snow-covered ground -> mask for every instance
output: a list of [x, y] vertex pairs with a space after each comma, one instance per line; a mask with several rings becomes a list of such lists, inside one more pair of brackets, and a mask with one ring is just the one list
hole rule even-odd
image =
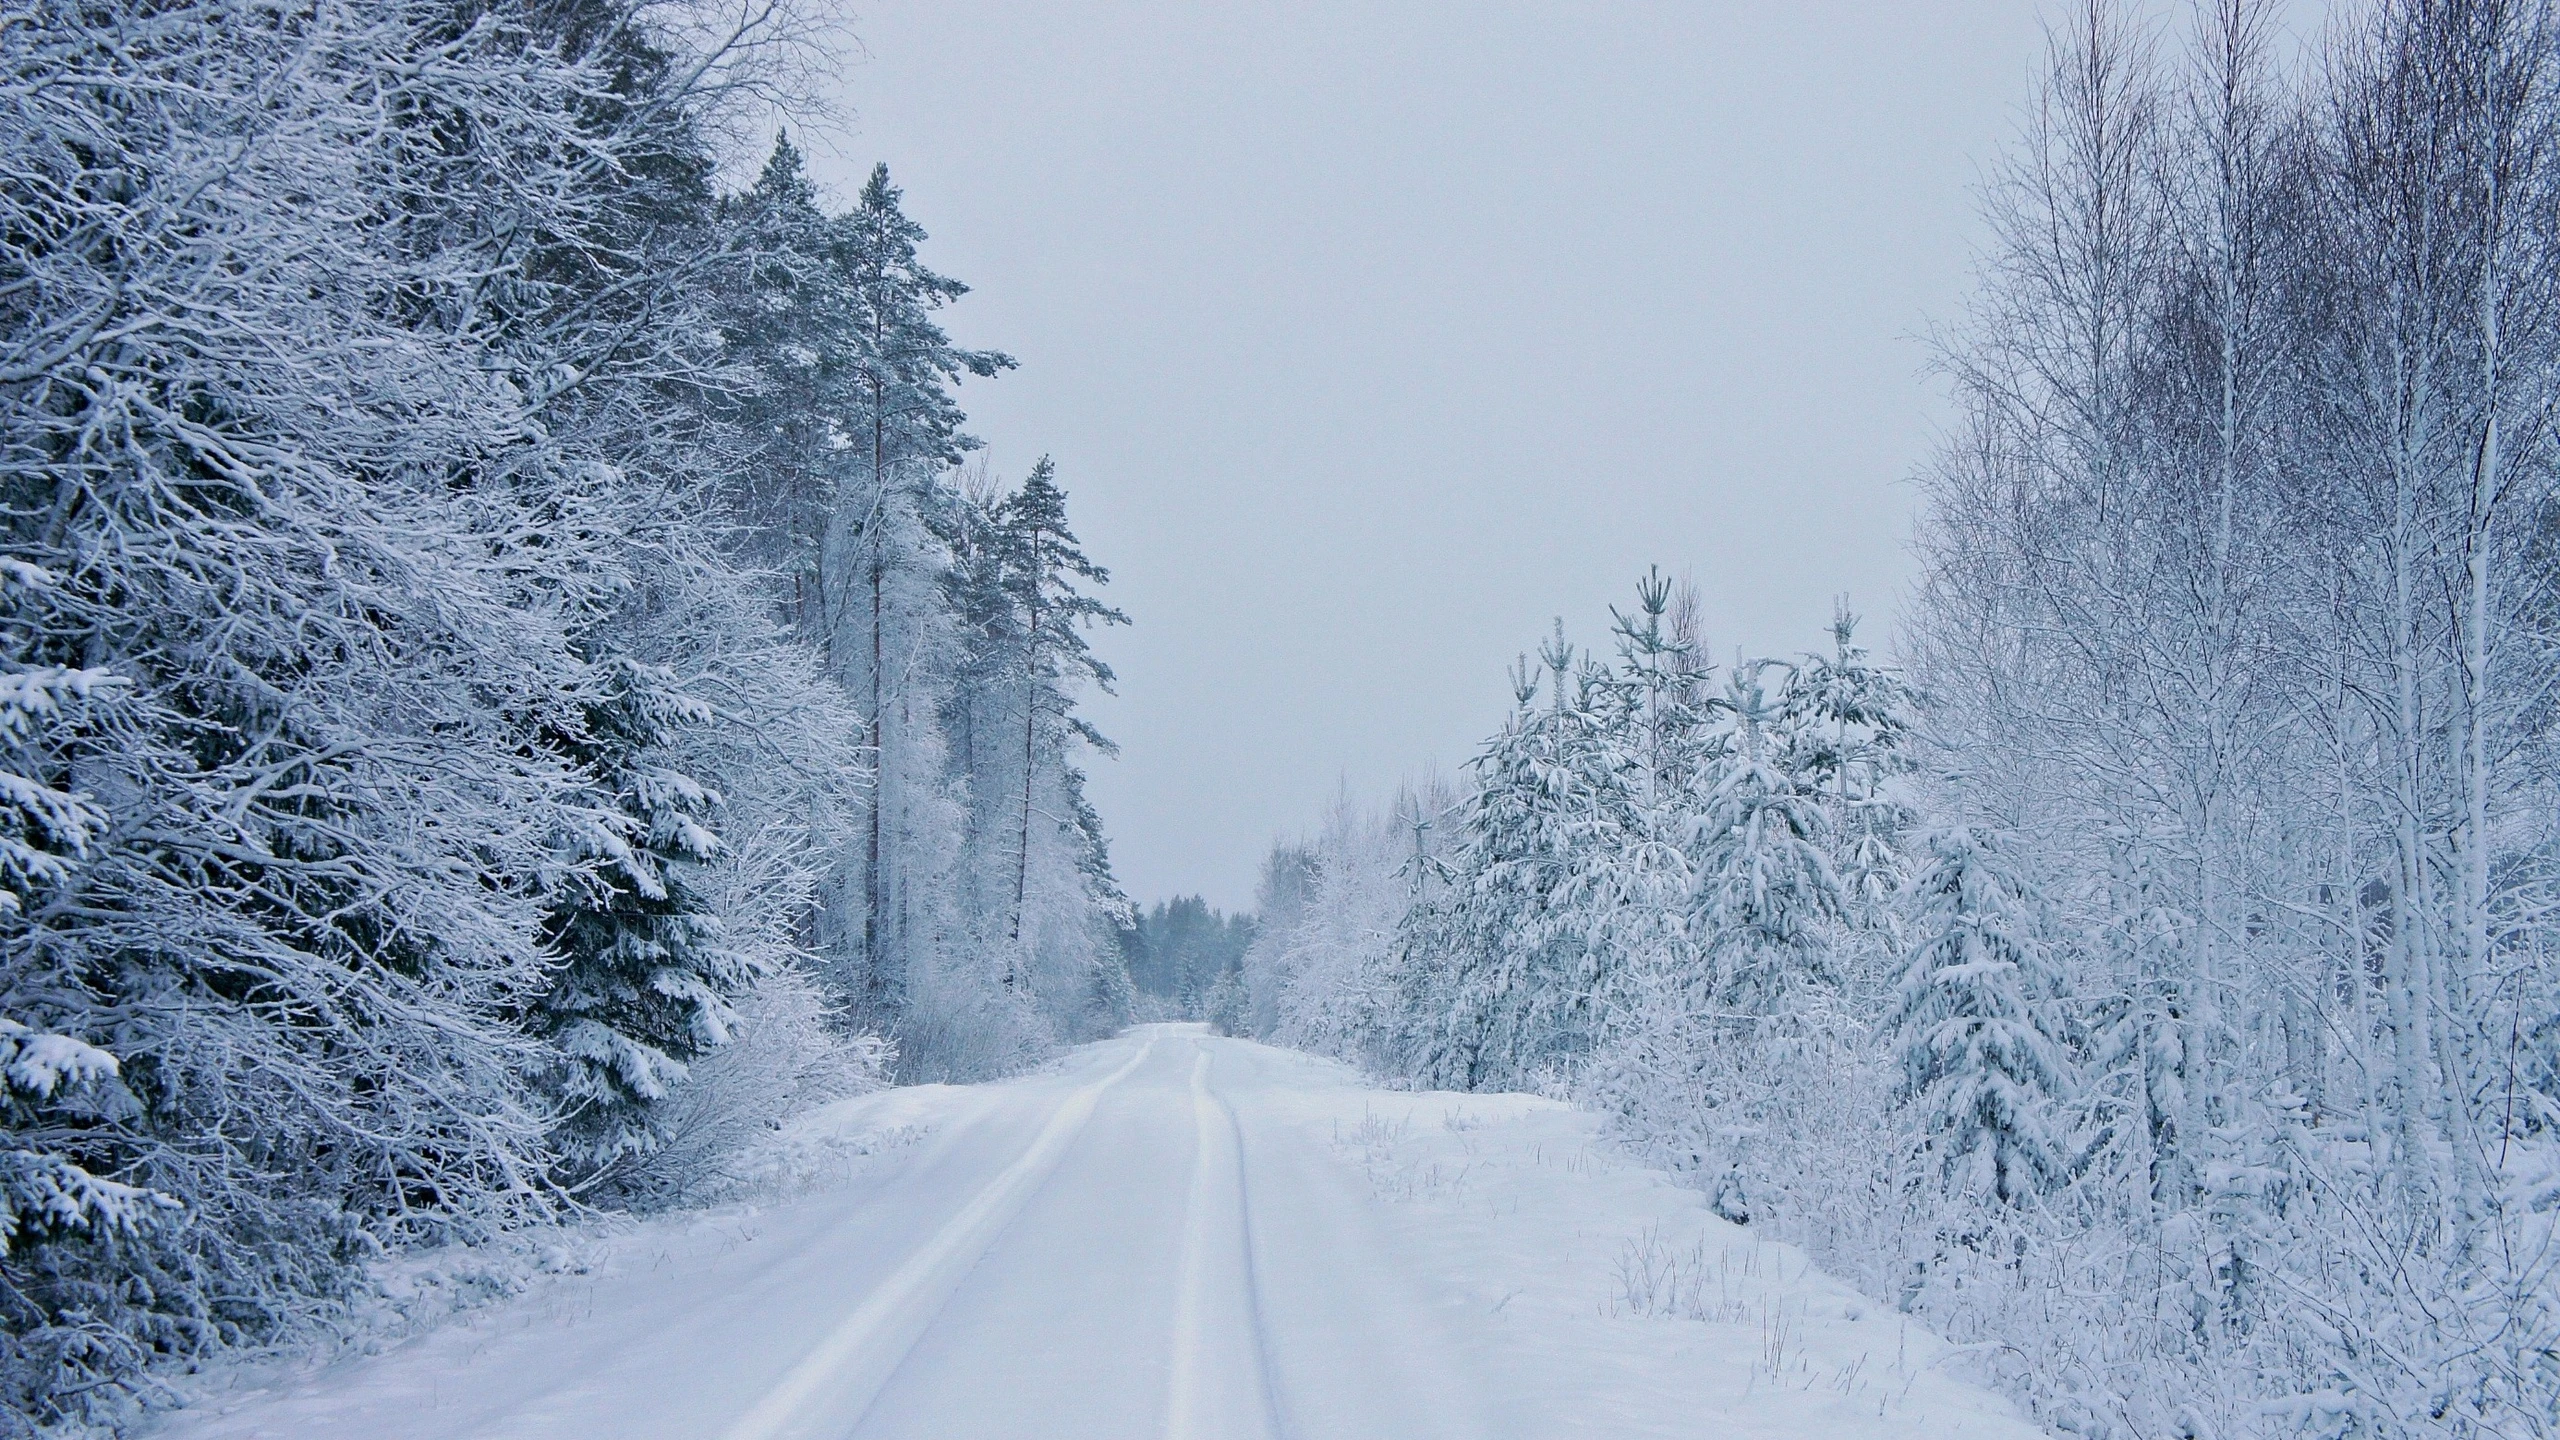
[[1691, 1193], [1613, 1153], [1584, 1114], [1536, 1097], [1379, 1092], [1336, 1064], [1183, 1026], [1154, 1026], [1085, 1048], [1035, 1076], [1002, 1085], [891, 1090], [821, 1110], [778, 1140], [776, 1170], [827, 1173], [785, 1200], [668, 1218], [602, 1240], [528, 1290], [374, 1354], [295, 1371], [242, 1371], [166, 1421], [167, 1440], [357, 1435], [382, 1440], [793, 1440], [848, 1437], [1381, 1437], [2033, 1437], [2007, 1404], [1954, 1378], [1948, 1347], [1899, 1315], [1810, 1269], [1801, 1253], [1711, 1217]]

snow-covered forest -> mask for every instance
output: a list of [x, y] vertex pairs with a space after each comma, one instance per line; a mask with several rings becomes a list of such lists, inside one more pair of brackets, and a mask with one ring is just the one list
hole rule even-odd
[[1110, 677], [1085, 633], [1118, 620], [1069, 524], [1066, 475], [974, 468], [958, 392], [1013, 362], [950, 341], [937, 318], [966, 288], [934, 272], [885, 168], [849, 199], [825, 195], [770, 123], [813, 39], [786, 11], [666, 9], [625, 0], [35, 2], [0, 18], [0, 926], [0, 1430], [122, 1414], [155, 1364], [293, 1335], [334, 1315], [385, 1250], [683, 1196], [738, 1136], [817, 1100], [897, 1079], [984, 1078], [1124, 1024], [1130, 996], [1115, 937], [1126, 915], [1079, 766], [1103, 742], [1076, 705]]
[[[2560, 50], [2546, 0], [2344, 0], [2307, 36], [2273, 0], [2068, 0], [2012, 142], [1987, 168], [1974, 298], [1930, 342], [1956, 417], [1917, 474], [1919, 580], [1888, 632], [1848, 609], [1792, 654], [1729, 658], [1700, 587], [1649, 569], [1580, 645], [1562, 620], [1509, 674], [1510, 711], [1461, 775], [1333, 810], [1270, 853], [1252, 914], [1125, 898], [1085, 784], [1115, 607], [1069, 513], [1075, 473], [988, 464], [962, 401], [1015, 363], [946, 332], [968, 287], [939, 273], [888, 169], [834, 195], [775, 116], [803, 117], [826, 23], [784, 7], [599, 0], [28, 0], [0, 17], [0, 1435], [121, 1425], [199, 1361], [353, 1331], [385, 1257], [714, 1195], [733, 1156], [813, 1106], [898, 1083], [1003, 1078], [1139, 1020], [1194, 1018], [1415, 1089], [1542, 1092], [1601, 1113], [1619, 1147], [1956, 1343], [1945, 1365], [2003, 1389], [2051, 1431], [2112, 1440], [2560, 1435]], [[1209, 1080], [1255, 1046], [1140, 1031], [1066, 1101], [1015, 1093], [1025, 1152], [978, 1137], [990, 1173], [898, 1275], [972, 1266], [1115, 1083], [1164, 1045], [1152, 1095], [1199, 1154], [1147, 1152], [1183, 1227], [1184, 1316], [1249, 1260], [1241, 1122]], [[1235, 1093], [1273, 1093], [1335, 1068], [1288, 1056]]]
[[1221, 914], [1197, 895], [1178, 897], [1132, 913], [1119, 941], [1140, 1010], [1169, 1017], [1192, 1017], [1229, 1021], [1239, 992], [1242, 957], [1254, 934], [1253, 916]]
[[2056, 18], [2050, 61], [1981, 197], [1993, 239], [1971, 309], [1935, 345], [1962, 417], [1922, 473], [1921, 582], [1886, 665], [1848, 614], [1812, 653], [1714, 664], [1695, 592], [1648, 575], [1596, 654], [1553, 638], [1511, 676], [1515, 708], [1454, 793], [1405, 794], [1276, 851], [1243, 978], [1249, 1031], [1436, 1087], [1547, 1090], [1604, 1107], [1631, 1142], [1691, 1177], [1722, 1215], [1802, 1242], [1827, 1265], [1972, 1347], [1966, 1358], [2058, 1432], [2096, 1436], [2518, 1436], [2560, 1433], [2560, 828], [2553, 677], [2560, 674], [2560, 505], [2552, 430], [2560, 388], [2560, 72], [2549, 9], [2505, 0], [2393, 0], [2346, 8], [2299, 54], [2258, 0], [2212, 0], [2165, 27], [2149, 10], [2096, 0]]

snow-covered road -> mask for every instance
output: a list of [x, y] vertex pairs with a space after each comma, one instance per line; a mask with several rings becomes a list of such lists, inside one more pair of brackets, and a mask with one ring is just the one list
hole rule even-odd
[[599, 1244], [587, 1265], [371, 1356], [214, 1384], [163, 1433], [188, 1440], [329, 1435], [395, 1440], [789, 1440], [1164, 1437], [1168, 1440], [1585, 1436], [2032, 1437], [2003, 1403], [1952, 1378], [1947, 1346], [1808, 1268], [1800, 1254], [1712, 1218], [1690, 1193], [1614, 1154], [1570, 1108], [1527, 1097], [1376, 1092], [1332, 1063], [1174, 1025], [1087, 1047], [1038, 1075], [998, 1086], [908, 1088], [850, 1101], [810, 1118], [796, 1142], [892, 1133], [917, 1139], [877, 1148], [793, 1199], [653, 1222]]

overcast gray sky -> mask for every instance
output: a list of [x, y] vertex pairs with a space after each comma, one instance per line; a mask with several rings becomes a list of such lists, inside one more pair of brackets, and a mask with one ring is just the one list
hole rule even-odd
[[2010, 130], [2042, 40], [2033, 0], [1878, 3], [1032, 3], [1028, 0], [872, 0], [851, 18], [868, 56], [843, 77], [851, 129], [813, 157], [842, 197], [884, 159], [931, 236], [928, 261], [976, 288], [950, 315], [957, 338], [1012, 351], [1022, 369], [962, 394], [1000, 472], [1054, 454], [1081, 533], [1136, 625], [1098, 640], [1122, 684], [1093, 714], [1125, 753], [1091, 768], [1123, 883], [1142, 901], [1188, 892], [1244, 907], [1270, 840], [1314, 826], [1340, 787], [1374, 798], [1428, 765], [1455, 770], [1504, 714], [1506, 664], [1560, 616], [1588, 644], [1649, 562], [1701, 583], [1715, 654], [1813, 648], [1841, 591], [1886, 640], [1909, 572], [1910, 474], [1943, 405], [1916, 334], [1959, 310], [1977, 237], [1971, 188]]

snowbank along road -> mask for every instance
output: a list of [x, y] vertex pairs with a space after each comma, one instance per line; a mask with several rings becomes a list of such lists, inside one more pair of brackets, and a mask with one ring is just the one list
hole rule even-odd
[[289, 1372], [244, 1372], [207, 1387], [162, 1430], [171, 1438], [361, 1436], [384, 1440], [845, 1440], [849, 1437], [1162, 1437], [1166, 1440], [1592, 1436], [2033, 1437], [2007, 1404], [1954, 1378], [1965, 1357], [1883, 1307], [1808, 1269], [1801, 1254], [1713, 1218], [1690, 1193], [1616, 1155], [1571, 1108], [1531, 1097], [1378, 1092], [1333, 1063], [1175, 1025], [1087, 1047], [1033, 1077], [996, 1086], [904, 1088], [841, 1103], [806, 1120], [784, 1143], [839, 1158], [832, 1175], [787, 1199], [672, 1218], [589, 1244], [584, 1264], [377, 1354]]

